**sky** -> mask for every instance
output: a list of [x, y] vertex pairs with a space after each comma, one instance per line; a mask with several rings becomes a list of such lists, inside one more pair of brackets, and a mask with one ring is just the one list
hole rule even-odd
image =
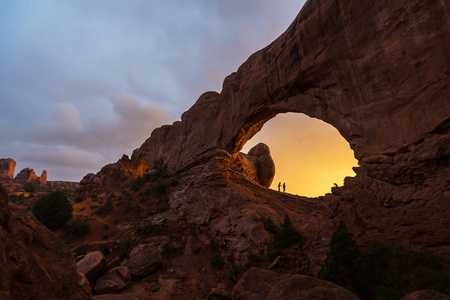
[[236, 70], [250, 55], [269, 44], [286, 30], [304, 4], [304, 0], [202, 0], [173, 0], [169, 1], [139, 0], [66, 0], [1, 0], [0, 8], [0, 157], [17, 160], [16, 174], [25, 167], [33, 168], [39, 176], [44, 168], [48, 173], [48, 180], [80, 181], [88, 172], [96, 173], [106, 164], [117, 161], [123, 154], [129, 155], [149, 137], [153, 129], [180, 119], [181, 114], [192, 106], [202, 93], [208, 91], [220, 91], [225, 77]]

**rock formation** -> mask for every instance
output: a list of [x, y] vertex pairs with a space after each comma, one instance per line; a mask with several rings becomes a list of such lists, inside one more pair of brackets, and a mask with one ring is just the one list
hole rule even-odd
[[260, 143], [254, 147], [246, 154], [240, 152], [236, 157], [237, 161], [235, 163], [238, 167], [240, 166], [243, 174], [247, 177], [253, 180], [263, 186], [268, 187], [271, 185], [273, 178], [275, 174], [275, 165], [270, 154], [270, 150], [268, 146], [262, 143]]
[[3, 158], [1, 159], [0, 160], [0, 182], [9, 182], [13, 180], [16, 163], [13, 159], [9, 158], [5, 159]]
[[35, 173], [34, 169], [26, 168], [25, 168], [19, 172], [14, 179], [13, 182], [16, 183], [22, 184], [29, 183], [40, 185], [45, 185], [47, 182], [47, 172], [44, 170], [40, 178]]
[[35, 219], [11, 204], [9, 210], [7, 196], [2, 186], [0, 186], [0, 299], [91, 299], [90, 290], [83, 290], [83, 276], [78, 274], [73, 256], [64, 244], [46, 228]]

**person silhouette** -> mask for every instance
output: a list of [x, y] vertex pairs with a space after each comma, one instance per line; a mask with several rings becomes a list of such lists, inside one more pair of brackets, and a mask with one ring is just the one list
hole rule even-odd
[[284, 184], [283, 182], [283, 192], [285, 192], [286, 186], [285, 182]]
[[280, 193], [281, 187], [281, 182], [279, 182], [278, 186], [278, 190]]

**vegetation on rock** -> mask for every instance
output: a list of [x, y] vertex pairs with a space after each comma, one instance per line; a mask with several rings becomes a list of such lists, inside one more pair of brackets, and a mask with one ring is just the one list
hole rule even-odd
[[72, 214], [73, 208], [65, 193], [61, 191], [56, 191], [44, 196], [37, 201], [33, 207], [32, 211], [35, 217], [44, 225], [48, 228], [53, 230], [58, 228], [72, 218]]

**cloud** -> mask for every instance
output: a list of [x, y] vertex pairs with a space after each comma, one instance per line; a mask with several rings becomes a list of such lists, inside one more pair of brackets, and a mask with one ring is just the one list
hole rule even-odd
[[30, 2], [6, 1], [0, 11], [0, 126], [0, 154], [13, 158], [20, 163], [39, 164], [39, 159], [47, 161], [53, 156], [65, 167], [49, 170], [49, 178], [59, 179], [58, 174], [74, 174], [77, 167], [76, 161], [97, 162], [89, 170], [79, 167], [80, 174], [98, 171], [101, 163], [115, 161], [124, 153], [129, 153], [146, 139], [154, 128], [178, 119], [197, 99], [203, 92], [210, 90], [220, 91], [224, 78], [238, 68], [251, 54], [267, 45], [280, 35], [294, 19], [304, 1], [297, 0], [195, 1], [127, 1], [105, 0], [53, 1], [43, 0]]
[[15, 155], [9, 155], [17, 160], [29, 163], [31, 168], [54, 168], [58, 173], [49, 172], [49, 180], [80, 180], [82, 176], [90, 172], [96, 173], [104, 165], [115, 161], [120, 158], [122, 154], [131, 154], [132, 150], [140, 146], [150, 135], [154, 129], [163, 125], [172, 123], [172, 117], [157, 104], [147, 104], [138, 98], [132, 95], [127, 96], [119, 94], [110, 97], [109, 102], [112, 107], [109, 113], [107, 109], [83, 122], [79, 111], [74, 105], [67, 103], [59, 103], [50, 115], [54, 117], [31, 125], [27, 133], [20, 137], [14, 137], [18, 142], [10, 148]]

